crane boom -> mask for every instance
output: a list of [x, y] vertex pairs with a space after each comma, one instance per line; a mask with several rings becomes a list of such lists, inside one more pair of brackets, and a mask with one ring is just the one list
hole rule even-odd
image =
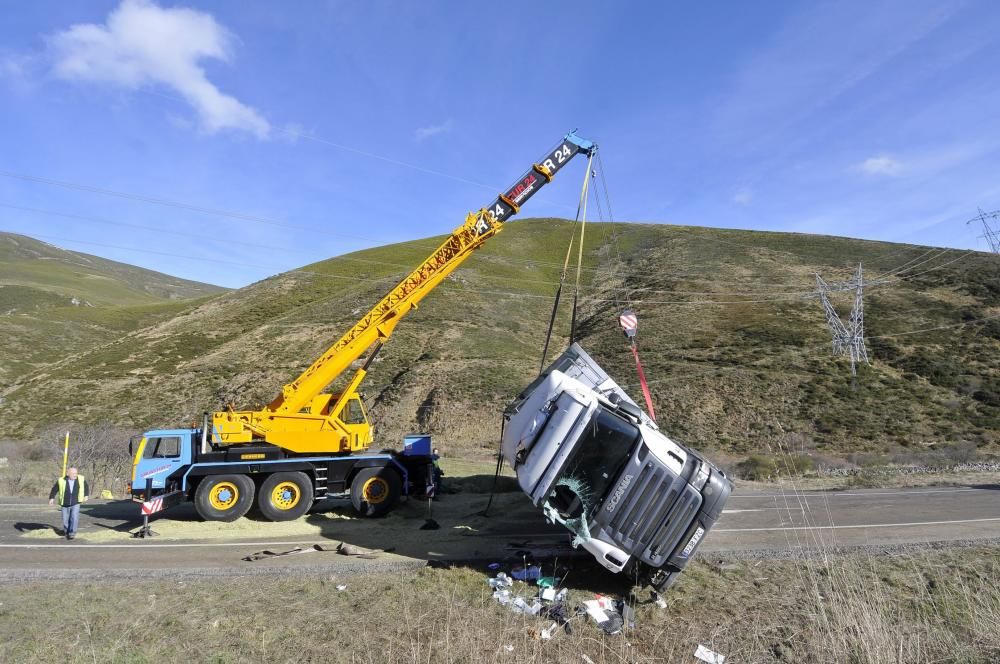
[[[216, 441], [224, 444], [264, 440], [297, 452], [331, 451], [330, 440], [337, 440], [335, 445], [352, 450], [363, 449], [371, 442], [370, 425], [366, 436], [355, 431], [352, 441], [339, 416], [349, 400], [356, 397], [356, 391], [381, 343], [387, 340], [402, 317], [417, 307], [418, 303], [489, 239], [502, 230], [503, 225], [563, 167], [578, 153], [593, 156], [596, 145], [569, 132], [561, 142], [485, 208], [468, 214], [465, 221], [425, 260], [396, 286], [297, 378], [283, 387], [281, 392], [270, 404], [258, 411], [229, 411], [215, 414], [213, 421]], [[379, 344], [339, 396], [325, 395], [321, 392], [376, 343]]]
[[436, 251], [406, 277], [294, 381], [284, 386], [282, 392], [268, 407], [275, 412], [298, 412], [367, 350], [374, 342], [387, 339], [402, 316], [416, 308], [417, 304], [472, 253], [499, 231], [506, 220], [518, 212], [521, 206], [554, 176], [556, 172], [578, 152], [592, 152], [593, 146], [569, 133], [556, 148], [486, 208], [468, 215], [464, 224], [454, 231]]

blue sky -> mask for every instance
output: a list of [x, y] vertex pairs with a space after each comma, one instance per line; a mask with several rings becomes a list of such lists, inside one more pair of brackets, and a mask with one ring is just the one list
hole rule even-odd
[[[449, 232], [572, 128], [600, 143], [616, 218], [620, 220], [821, 233], [984, 250], [979, 228], [964, 224], [978, 209], [1000, 209], [999, 152], [1000, 5], [993, 2], [922, 2], [584, 3], [192, 2], [156, 4], [139, 0], [69, 3], [52, 1], [11, 4], [0, 27], [0, 229], [31, 234], [61, 246], [230, 287], [358, 248]], [[577, 165], [531, 203], [524, 216], [573, 216], [582, 165]], [[238, 213], [237, 218], [100, 193], [90, 187]]]

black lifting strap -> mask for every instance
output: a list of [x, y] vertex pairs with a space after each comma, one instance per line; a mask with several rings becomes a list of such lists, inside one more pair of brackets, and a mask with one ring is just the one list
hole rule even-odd
[[567, 272], [569, 259], [571, 254], [573, 243], [573, 237], [571, 237], [560, 278], [560, 279], [551, 313], [541, 359], [539, 374], [543, 371], [546, 364], [547, 354], [560, 301], [561, 295]]
[[[591, 154], [584, 177], [584, 181], [575, 221], [580, 227], [580, 243], [578, 249], [578, 256], [572, 318], [570, 334], [570, 346], [575, 340], [575, 336], [578, 298], [586, 218], [586, 207], [593, 156]], [[564, 263], [548, 327], [540, 365], [539, 374], [543, 371], [546, 363], [547, 353], [551, 338], [563, 287], [566, 277], [576, 231], [574, 225], [574, 231], [571, 236]], [[582, 215], [583, 225], [579, 224]]]
[[497, 460], [493, 482], [487, 506], [485, 508], [479, 515], [486, 517], [489, 516], [489, 510], [492, 504], [494, 497], [498, 480], [502, 467], [503, 460], [502, 447], [503, 436], [506, 418], [504, 417], [501, 421], [500, 441], [498, 445]]

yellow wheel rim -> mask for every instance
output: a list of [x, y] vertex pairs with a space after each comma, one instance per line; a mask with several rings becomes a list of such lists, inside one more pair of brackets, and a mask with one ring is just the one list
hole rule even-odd
[[301, 497], [301, 493], [298, 486], [294, 483], [289, 481], [284, 481], [277, 484], [272, 491], [271, 496], [271, 504], [276, 508], [282, 510], [289, 510], [296, 506], [300, 501]]
[[378, 504], [383, 502], [388, 499], [390, 489], [387, 481], [378, 477], [371, 477], [362, 485], [362, 495], [365, 501], [370, 504]]
[[221, 482], [212, 487], [209, 496], [210, 503], [213, 508], [224, 511], [233, 508], [236, 504], [239, 498], [239, 491], [235, 484], [228, 482]]

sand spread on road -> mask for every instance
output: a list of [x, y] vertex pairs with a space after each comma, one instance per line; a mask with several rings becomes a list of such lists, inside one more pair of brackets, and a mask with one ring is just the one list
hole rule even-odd
[[[400, 504], [386, 517], [369, 519], [356, 516], [349, 506], [330, 507], [321, 505], [301, 519], [283, 522], [270, 522], [254, 514], [229, 522], [204, 522], [188, 507], [173, 508], [150, 520], [151, 527], [157, 534], [156, 541], [192, 540], [209, 542], [280, 538], [311, 540], [341, 540], [363, 531], [370, 536], [383, 532], [385, 541], [391, 541], [393, 536], [417, 529], [427, 517], [426, 502], [414, 500]], [[486, 520], [475, 513], [484, 509], [488, 496], [479, 495], [452, 495], [434, 503], [431, 514], [450, 535], [475, 535]], [[128, 541], [141, 522], [135, 505], [136, 518], [124, 521], [120, 518], [95, 518], [92, 525], [78, 532], [77, 540], [89, 543], [107, 543]], [[499, 512], [526, 501], [520, 494], [498, 494], [494, 501], [493, 510]], [[59, 539], [58, 535], [51, 528], [39, 528], [22, 533], [22, 537], [34, 539]], [[132, 511], [132, 506], [124, 504], [122, 511]], [[54, 514], [53, 528], [58, 520], [58, 514]]]

